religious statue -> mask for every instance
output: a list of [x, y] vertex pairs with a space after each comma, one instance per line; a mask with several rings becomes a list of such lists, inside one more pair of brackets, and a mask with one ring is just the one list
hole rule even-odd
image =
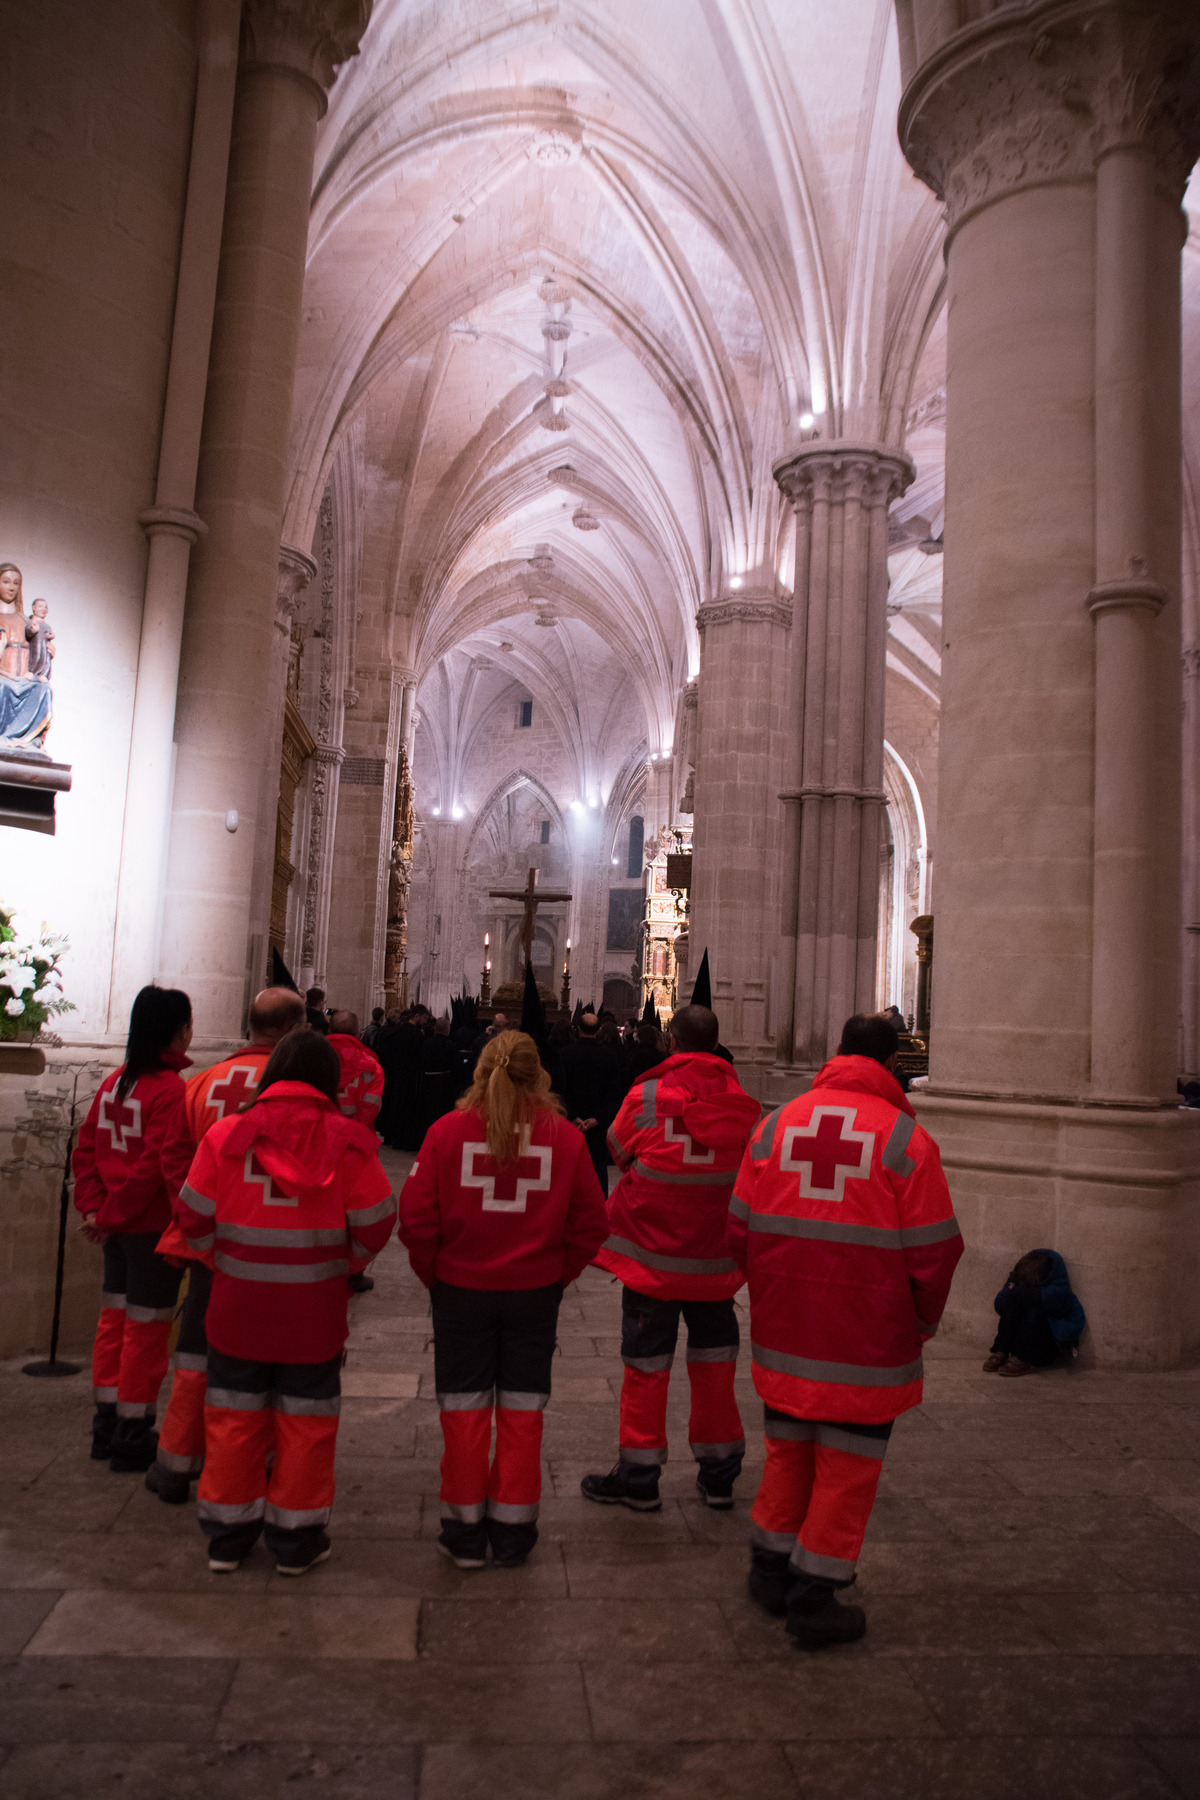
[[54, 634], [48, 623], [48, 604], [36, 599], [32, 618], [25, 618], [21, 570], [13, 563], [0, 563], [0, 749], [41, 749], [52, 718], [53, 704], [49, 675], [54, 654]]
[[531, 967], [536, 912], [540, 903], [570, 902], [572, 897], [570, 893], [555, 893], [537, 892], [538, 871], [534, 868], [528, 868], [526, 888], [519, 890], [489, 890], [489, 897], [522, 901], [524, 912], [521, 939], [525, 967]]

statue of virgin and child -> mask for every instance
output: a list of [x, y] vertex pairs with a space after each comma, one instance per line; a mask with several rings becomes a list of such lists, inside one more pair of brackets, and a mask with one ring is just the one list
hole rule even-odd
[[55, 651], [54, 632], [48, 621], [48, 605], [44, 599], [34, 599], [29, 616], [25, 615], [21, 571], [14, 563], [0, 563], [0, 750], [40, 750], [53, 715], [51, 675]]

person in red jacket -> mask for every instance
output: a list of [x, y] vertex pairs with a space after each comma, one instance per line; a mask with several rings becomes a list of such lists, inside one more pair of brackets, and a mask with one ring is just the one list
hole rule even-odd
[[811, 1090], [769, 1115], [746, 1151], [730, 1206], [728, 1242], [749, 1283], [752, 1374], [765, 1408], [766, 1466], [754, 1506], [750, 1594], [770, 1612], [787, 1617], [787, 1631], [802, 1648], [851, 1641], [866, 1631], [863, 1610], [838, 1604], [835, 1591], [852, 1583], [893, 1421], [922, 1400], [922, 1344], [936, 1331], [963, 1246], [936, 1145], [917, 1121], [893, 1074], [899, 1040], [889, 1020], [857, 1014], [845, 1023], [837, 1055], [818, 1072]]
[[210, 1127], [197, 1150], [179, 1201], [179, 1224], [195, 1255], [213, 1255], [213, 1282], [206, 1324], [209, 1347], [205, 1426], [206, 1454], [198, 1492], [198, 1518], [209, 1543], [209, 1569], [235, 1571], [262, 1533], [282, 1575], [300, 1575], [328, 1557], [342, 1356], [347, 1330], [347, 1274], [382, 1249], [395, 1221], [395, 1204], [373, 1134], [338, 1111], [339, 1062], [320, 1034], [305, 1028], [285, 1035], [266, 1064], [253, 1106]]
[[[174, 1220], [158, 1245], [159, 1253], [189, 1265], [189, 1275], [173, 1362], [174, 1374], [169, 1403], [159, 1432], [157, 1454], [146, 1475], [146, 1487], [167, 1504], [185, 1504], [190, 1497], [190, 1483], [200, 1471], [204, 1457], [204, 1407], [207, 1384], [207, 1345], [205, 1322], [212, 1278], [208, 1261], [192, 1255]], [[186, 1084], [185, 1108], [193, 1147], [198, 1144], [210, 1127], [243, 1108], [254, 1096], [271, 1053], [283, 1036], [305, 1024], [305, 1003], [295, 991], [280, 987], [259, 991], [249, 1010], [250, 1043], [238, 1052], [191, 1077]]]
[[[342, 1070], [338, 1101], [342, 1113], [373, 1129], [382, 1104], [385, 1073], [377, 1058], [360, 1040], [358, 1016], [350, 1011], [338, 1011], [331, 1015], [329, 1041], [337, 1052]], [[362, 1270], [350, 1276], [350, 1290], [356, 1294], [373, 1290], [374, 1281]]]
[[191, 1002], [184, 992], [147, 986], [133, 1000], [124, 1064], [103, 1080], [82, 1127], [72, 1161], [75, 1179], [74, 1204], [83, 1217], [83, 1234], [104, 1248], [103, 1298], [91, 1361], [95, 1405], [91, 1455], [118, 1472], [145, 1471], [154, 1459], [157, 1441], [153, 1428], [158, 1394], [167, 1370], [169, 1338], [181, 1273], [156, 1252], [158, 1241], [171, 1220], [173, 1202], [186, 1175], [192, 1152], [181, 1073], [192, 1034]]
[[610, 1131], [609, 1146], [623, 1174], [608, 1203], [609, 1235], [595, 1261], [622, 1279], [622, 1357], [625, 1367], [620, 1409], [619, 1461], [608, 1475], [586, 1475], [580, 1489], [588, 1500], [646, 1511], [660, 1510], [659, 1473], [667, 1458], [666, 1407], [681, 1310], [688, 1328], [687, 1366], [691, 1393], [689, 1436], [701, 1498], [711, 1507], [730, 1509], [745, 1450], [744, 1432], [733, 1389], [740, 1337], [732, 1298], [745, 1279], [723, 1241], [729, 1200], [744, 1148], [762, 1110], [744, 1091], [729, 1065], [715, 1053], [720, 1032], [717, 1017], [709, 1008], [692, 1004], [675, 1013], [670, 1029], [670, 1055], [631, 1086]]
[[[603, 1200], [583, 1133], [563, 1119], [531, 1037], [507, 1030], [485, 1043], [469, 1089], [454, 1110], [432, 1123], [400, 1197], [399, 1233], [415, 1273], [431, 1289], [436, 1383], [443, 1434], [440, 1549], [462, 1568], [484, 1567], [489, 1545], [496, 1565], [519, 1566], [536, 1543], [541, 1481], [542, 1414], [550, 1395], [558, 1312], [564, 1288], [591, 1261], [606, 1232]], [[496, 1453], [488, 1469], [495, 1406]]]

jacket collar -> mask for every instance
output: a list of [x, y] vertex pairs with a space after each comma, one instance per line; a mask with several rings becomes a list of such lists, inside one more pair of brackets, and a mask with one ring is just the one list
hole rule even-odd
[[321, 1110], [338, 1113], [338, 1109], [326, 1096], [310, 1084], [300, 1081], [276, 1081], [255, 1102], [256, 1106], [267, 1105], [276, 1100], [310, 1103]]
[[160, 1058], [163, 1068], [177, 1072], [192, 1065], [192, 1059], [184, 1053], [168, 1049], [160, 1053]]
[[838, 1055], [829, 1060], [813, 1079], [813, 1089], [824, 1088], [871, 1094], [882, 1099], [910, 1117], [916, 1118], [913, 1110], [894, 1075], [870, 1057]]

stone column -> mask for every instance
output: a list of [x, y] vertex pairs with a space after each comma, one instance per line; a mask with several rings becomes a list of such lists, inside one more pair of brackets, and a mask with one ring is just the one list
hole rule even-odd
[[731, 594], [702, 604], [697, 615], [701, 652], [694, 744], [693, 878], [689, 932], [689, 963], [696, 970], [706, 948], [709, 952], [714, 1006], [720, 1019], [723, 1041], [742, 1062], [769, 1060], [768, 1005], [778, 910], [778, 845], [781, 823], [778, 795], [782, 773], [786, 663], [793, 608], [771, 592]]
[[939, 812], [938, 948], [927, 1122], [940, 1138], [970, 1250], [955, 1307], [979, 1316], [1013, 1252], [1050, 1242], [1068, 1258], [1091, 1322], [1090, 1347], [1109, 1364], [1166, 1365], [1200, 1340], [1196, 1206], [1200, 1121], [1173, 1104], [1179, 1000], [1180, 195], [1200, 145], [1200, 15], [1180, 0], [1053, 0], [954, 32], [950, 8], [908, 0], [900, 30], [912, 60], [899, 121], [909, 162], [948, 204], [947, 522]]
[[239, 1035], [250, 982], [250, 919], [263, 787], [262, 768], [278, 750], [263, 701], [264, 670], [269, 669], [292, 391], [304, 278], [315, 133], [337, 65], [355, 52], [369, 12], [369, 0], [249, 0], [245, 8], [197, 499], [210, 534], [194, 560], [185, 622], [176, 726], [177, 762], [162, 951], [165, 978], [193, 993], [198, 1036], [224, 1041]]
[[911, 460], [901, 452], [874, 444], [811, 440], [775, 465], [774, 475], [796, 511], [797, 541], [782, 848], [781, 949], [777, 971], [779, 1092], [795, 1086], [795, 1071], [814, 1071], [834, 1052], [846, 1017], [875, 1007], [882, 805], [887, 579], [887, 510], [915, 476]]
[[174, 755], [172, 740], [190, 551], [207, 526], [193, 510], [224, 208], [237, 61], [240, 0], [203, 0], [197, 11], [198, 64], [188, 183], [154, 504], [138, 516], [149, 541], [121, 852], [108, 1023], [109, 1032], [124, 1033], [133, 997], [156, 973]]

